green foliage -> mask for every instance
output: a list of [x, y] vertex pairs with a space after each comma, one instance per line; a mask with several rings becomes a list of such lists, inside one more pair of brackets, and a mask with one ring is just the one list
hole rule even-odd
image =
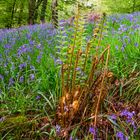
[[118, 13], [129, 13], [137, 11], [140, 11], [140, 1], [136, 0], [124, 0], [126, 1], [118, 0], [104, 0], [102, 1], [103, 7], [107, 7], [105, 8], [109, 11], [107, 12]]

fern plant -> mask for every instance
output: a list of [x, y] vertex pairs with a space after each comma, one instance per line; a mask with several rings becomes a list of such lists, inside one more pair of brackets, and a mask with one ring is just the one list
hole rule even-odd
[[[82, 131], [92, 125], [95, 127], [97, 126], [98, 116], [100, 105], [106, 96], [108, 92], [109, 79], [114, 75], [108, 70], [108, 65], [110, 50], [110, 46], [105, 47], [101, 53], [99, 50], [103, 36], [104, 27], [105, 19], [106, 15], [104, 13], [100, 20], [97, 27], [93, 30], [93, 37], [87, 42], [85, 38], [86, 35], [84, 26], [86, 21], [84, 15], [81, 15], [79, 8], [78, 9], [74, 21], [74, 26], [72, 27], [73, 33], [71, 36], [69, 44], [67, 44], [67, 40], [64, 45], [60, 50], [60, 54], [58, 54], [60, 57], [62, 62], [61, 69], [61, 95], [58, 106], [56, 116], [56, 123], [60, 125], [62, 129], [58, 134], [59, 137], [63, 137], [67, 139], [70, 136], [68, 135], [72, 130], [73, 128], [77, 128], [77, 125], [83, 127]], [[82, 135], [81, 132], [80, 136]], [[88, 135], [88, 130], [87, 133]]]

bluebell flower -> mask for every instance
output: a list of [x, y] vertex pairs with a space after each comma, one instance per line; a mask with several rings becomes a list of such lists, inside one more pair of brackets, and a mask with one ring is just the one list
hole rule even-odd
[[125, 32], [129, 29], [125, 26], [127, 25], [120, 25], [120, 28], [118, 30], [122, 32]]
[[69, 140], [73, 140], [72, 136], [71, 135]]
[[137, 128], [133, 120], [134, 114], [135, 116], [135, 111], [133, 111], [131, 112], [125, 109], [126, 110], [124, 110], [120, 113], [120, 117], [121, 116], [126, 118], [126, 122], [131, 124], [131, 127], [132, 125], [135, 131], [136, 131]]
[[5, 44], [4, 47], [6, 49], [10, 49], [12, 46], [9, 44]]
[[124, 133], [120, 131], [116, 133], [116, 137], [120, 139], [118, 140], [128, 140], [128, 137], [123, 134]]
[[140, 44], [136, 43], [134, 45], [135, 47], [139, 47], [137, 46]]
[[116, 50], [120, 50], [119, 49], [118, 45], [115, 46]]
[[39, 64], [42, 57], [42, 55], [38, 55], [37, 57], [37, 61]]
[[30, 74], [30, 79], [33, 80], [35, 79], [35, 75], [34, 74]]
[[111, 114], [113, 115], [110, 115], [110, 118], [115, 121], [116, 121], [117, 117], [115, 114]]
[[122, 47], [125, 48], [126, 47], [126, 43], [123, 43]]
[[31, 65], [30, 68], [30, 69], [34, 71], [35, 69], [35, 67]]
[[119, 114], [122, 116], [128, 117], [126, 118], [128, 119], [132, 119], [132, 118], [135, 114], [134, 110], [133, 112], [131, 112], [129, 111], [125, 109], [126, 110], [124, 110]]
[[41, 44], [39, 44], [35, 47], [39, 49], [41, 48]]
[[36, 95], [36, 100], [38, 100], [42, 97], [38, 95], [37, 97]]
[[135, 25], [131, 27], [135, 30], [138, 29], [139, 29], [140, 25], [138, 24]]
[[22, 76], [19, 78], [19, 82], [22, 83], [23, 83], [24, 79], [24, 76]]
[[81, 69], [82, 68], [78, 67], [77, 66], [76, 71], [80, 71]]
[[3, 122], [5, 119], [5, 117], [1, 117], [0, 120], [0, 122]]
[[90, 127], [89, 130], [89, 132], [95, 136], [96, 134], [96, 129], [94, 127]]
[[61, 129], [61, 126], [60, 125], [56, 125], [55, 128], [57, 133], [60, 133]]
[[33, 46], [35, 43], [35, 41], [31, 40], [29, 42], [30, 46]]
[[132, 23], [134, 19], [134, 18], [132, 14], [130, 14], [129, 13], [128, 18]]
[[135, 134], [137, 130], [137, 127], [134, 121], [132, 120], [131, 124], [133, 128], [134, 132]]
[[123, 47], [122, 47], [121, 50], [123, 53], [125, 48]]
[[58, 64], [62, 65], [63, 63], [60, 59], [56, 59], [55, 62], [57, 64]]
[[19, 69], [21, 70], [26, 67], [26, 63], [23, 63], [19, 65]]
[[0, 79], [3, 80], [4, 78], [4, 76], [0, 74]]
[[31, 39], [31, 34], [26, 34], [26, 36], [28, 40]]
[[15, 83], [14, 78], [11, 77], [9, 80], [9, 86], [11, 86]]
[[24, 45], [19, 48], [17, 53], [19, 57], [23, 54], [29, 51], [29, 47], [28, 49], [26, 44]]

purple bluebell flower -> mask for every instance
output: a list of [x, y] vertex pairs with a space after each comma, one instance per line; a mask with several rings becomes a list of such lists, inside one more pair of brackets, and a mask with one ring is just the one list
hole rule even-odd
[[31, 39], [31, 34], [26, 34], [26, 36], [28, 40]]
[[0, 74], [0, 79], [3, 80], [4, 78], [4, 76]]
[[132, 23], [134, 19], [134, 18], [132, 14], [130, 14], [129, 13], [128, 18]]
[[61, 126], [60, 125], [56, 125], [55, 128], [57, 133], [60, 133], [61, 129]]
[[19, 65], [19, 69], [21, 70], [26, 67], [26, 63], [23, 63]]
[[139, 47], [137, 46], [140, 44], [136, 43], [134, 45], [135, 47]]
[[131, 43], [130, 42], [130, 37], [128, 36], [124, 36], [123, 35], [122, 40], [126, 46], [125, 42]]
[[120, 117], [121, 116], [126, 118], [126, 122], [131, 124], [133, 127], [136, 132], [136, 130], [137, 128], [133, 120], [134, 114], [135, 116], [135, 111], [133, 111], [131, 112], [125, 109], [126, 110], [124, 110], [120, 113]]
[[55, 63], [58, 64], [62, 65], [63, 63], [60, 59], [56, 59]]
[[30, 69], [34, 71], [35, 69], [35, 67], [31, 65], [30, 68]]
[[12, 46], [9, 44], [5, 44], [7, 45], [4, 45], [5, 50], [6, 49], [10, 49]]
[[119, 49], [118, 45], [115, 46], [116, 50], [120, 50]]
[[133, 128], [134, 132], [135, 134], [137, 130], [137, 127], [134, 121], [132, 120], [131, 124]]
[[135, 25], [131, 27], [135, 30], [138, 29], [139, 29], [140, 25], [138, 24]]
[[25, 43], [24, 45], [19, 48], [17, 53], [19, 57], [23, 54], [29, 51], [29, 49]]
[[121, 51], [124, 52], [125, 48], [123, 47], [122, 46]]
[[120, 139], [118, 140], [128, 140], [128, 137], [123, 134], [124, 133], [120, 131], [116, 133], [116, 137]]
[[42, 57], [42, 55], [38, 55], [37, 57], [37, 61], [39, 64]]
[[81, 69], [82, 68], [78, 67], [77, 66], [76, 71], [80, 71]]
[[34, 74], [30, 74], [30, 79], [33, 80], [35, 79], [35, 75]]
[[35, 41], [31, 40], [29, 42], [30, 46], [33, 46], [35, 43]]
[[8, 65], [8, 62], [7, 62], [5, 63], [4, 64], [5, 69]]
[[113, 115], [110, 115], [110, 118], [115, 121], [116, 121], [117, 117], [115, 114], [111, 114]]
[[41, 48], [41, 44], [39, 44], [35, 47], [39, 49]]
[[123, 110], [120, 114], [120, 116], [124, 116], [128, 118], [126, 119], [132, 119], [135, 114], [134, 110], [133, 112], [131, 112], [129, 111], [125, 109], [126, 110]]
[[72, 136], [71, 135], [69, 140], [73, 140]]
[[118, 30], [121, 32], [125, 32], [129, 29], [125, 26], [127, 25], [120, 25], [120, 28]]
[[15, 83], [14, 78], [11, 77], [9, 80], [9, 86], [11, 86]]
[[22, 83], [23, 83], [24, 79], [24, 76], [22, 76], [19, 78], [19, 82]]
[[38, 95], [37, 95], [36, 98], [36, 100], [38, 100], [42, 97]]
[[122, 47], [125, 48], [126, 47], [126, 43], [123, 43]]
[[96, 129], [94, 127], [90, 127], [89, 130], [89, 132], [95, 136], [96, 134]]
[[3, 122], [5, 119], [5, 117], [1, 117], [0, 120], [0, 122]]

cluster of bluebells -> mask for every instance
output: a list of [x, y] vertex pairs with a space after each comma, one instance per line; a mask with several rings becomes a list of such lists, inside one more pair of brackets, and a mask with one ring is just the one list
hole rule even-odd
[[134, 133], [137, 131], [137, 127], [134, 121], [134, 116], [136, 115], [135, 112], [136, 111], [133, 111], [131, 112], [126, 109], [124, 109], [120, 114], [120, 116], [125, 118], [126, 123], [131, 125], [133, 127]]
[[[5, 29], [0, 31], [0, 85], [3, 81], [3, 84], [9, 86], [13, 86], [15, 82], [23, 83], [27, 81], [27, 76], [25, 77], [27, 70], [28, 72], [28, 80], [33, 81], [36, 79], [38, 74], [36, 73], [41, 64], [43, 58], [47, 60], [48, 56], [52, 58], [56, 64], [62, 64], [62, 59], [57, 57], [53, 54], [50, 54], [51, 51], [56, 51], [55, 46], [61, 46], [57, 50], [58, 54], [64, 46], [68, 46], [71, 40], [71, 38], [74, 32], [74, 28], [72, 28], [74, 21], [74, 17], [71, 18], [67, 20], [59, 21], [60, 28], [57, 30], [53, 28], [52, 24], [45, 24], [29, 26], [25, 26], [15, 29], [11, 29], [9, 30]], [[137, 49], [138, 49], [140, 44], [140, 40], [136, 39], [132, 39], [129, 35], [134, 35], [140, 28], [138, 17], [140, 13], [132, 13], [134, 14], [113, 15], [107, 18], [109, 22], [115, 25], [110, 28], [109, 33], [111, 33], [112, 38], [116, 38], [115, 34], [119, 35], [118, 42], [115, 47], [118, 52], [120, 48], [123, 53], [129, 44]], [[88, 22], [93, 24], [96, 20], [100, 19], [100, 15], [96, 13], [91, 13], [88, 17]], [[92, 37], [93, 31], [92, 27], [91, 32], [91, 35], [87, 29], [88, 35], [89, 36], [85, 36], [85, 42], [89, 41]], [[83, 76], [84, 74], [80, 68], [75, 69]], [[130, 21], [131, 25], [124, 24], [124, 20]], [[85, 25], [86, 29], [88, 27]]]
[[43, 55], [47, 55], [45, 57], [47, 60], [47, 56], [49, 51], [47, 52], [51, 47], [52, 51], [55, 45], [55, 41], [56, 31], [51, 24], [40, 24], [42, 25], [25, 26], [15, 29], [6, 29], [0, 30], [0, 89], [3, 90], [4, 85], [5, 85], [7, 89], [15, 85], [15, 82], [18, 82], [20, 84], [33, 82], [36, 78], [37, 73], [36, 75], [37, 70], [40, 65]]
[[[128, 124], [129, 128], [131, 126], [133, 128], [133, 132], [136, 133], [137, 131], [137, 126], [134, 120], [135, 114], [136, 116], [135, 111], [130, 111], [126, 109], [122, 110], [119, 114], [119, 115], [114, 114], [110, 115], [110, 119], [117, 123], [118, 119], [120, 122], [120, 120], [126, 122], [124, 123]], [[115, 134], [117, 135], [115, 136], [121, 140], [128, 140], [128, 137], [121, 131], [119, 131]]]
[[120, 140], [128, 140], [128, 137], [124, 135], [124, 133], [120, 131], [116, 133], [116, 137]]
[[112, 23], [110, 27], [110, 34], [112, 37], [112, 41], [114, 38], [114, 40], [118, 39], [118, 41], [116, 41], [115, 46], [116, 50], [119, 51], [119, 50], [123, 52], [124, 54], [124, 51], [128, 49], [128, 50], [130, 49], [131, 51], [136, 49], [140, 46], [140, 40], [136, 37], [134, 39], [134, 36], [138, 36], [140, 35], [140, 21], [139, 19], [140, 13], [138, 12], [130, 14], [118, 14], [112, 15], [108, 18], [108, 22], [111, 23]]

